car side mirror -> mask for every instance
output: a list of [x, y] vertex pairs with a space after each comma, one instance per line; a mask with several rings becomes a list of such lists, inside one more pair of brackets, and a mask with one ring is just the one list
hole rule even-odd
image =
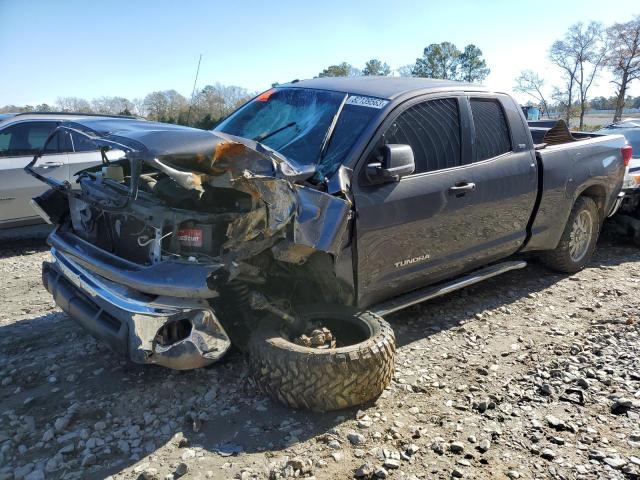
[[415, 168], [414, 154], [410, 145], [400, 144], [387, 144], [382, 147], [382, 157], [381, 162], [373, 162], [366, 165], [366, 175], [368, 180], [373, 184], [385, 183], [395, 181], [399, 181], [402, 177], [410, 174], [414, 172]]

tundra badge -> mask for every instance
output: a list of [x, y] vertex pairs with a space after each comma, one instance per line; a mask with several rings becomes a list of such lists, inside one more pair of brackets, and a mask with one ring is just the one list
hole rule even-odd
[[399, 268], [419, 262], [421, 262], [430, 259], [430, 255], [428, 254], [424, 254], [419, 256], [399, 261], [394, 263], [395, 268]]

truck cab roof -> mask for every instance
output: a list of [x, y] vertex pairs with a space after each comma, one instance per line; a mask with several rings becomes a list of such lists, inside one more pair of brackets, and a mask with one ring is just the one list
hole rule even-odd
[[292, 82], [277, 86], [285, 88], [304, 88], [335, 91], [358, 95], [377, 97], [392, 100], [410, 93], [414, 95], [444, 91], [467, 91], [490, 92], [486, 87], [475, 84], [446, 80], [410, 77], [360, 76], [356, 77], [326, 77]]

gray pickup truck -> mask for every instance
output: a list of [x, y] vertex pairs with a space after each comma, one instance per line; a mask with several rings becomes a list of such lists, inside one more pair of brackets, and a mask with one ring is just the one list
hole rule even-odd
[[201, 367], [220, 358], [232, 343], [247, 351], [259, 389], [290, 406], [328, 411], [365, 402], [377, 397], [392, 379], [395, 344], [393, 332], [382, 316], [527, 264], [521, 253], [534, 252], [553, 270], [575, 273], [589, 262], [604, 218], [616, 208], [625, 170], [624, 137], [570, 133], [562, 121], [552, 128], [529, 128], [517, 103], [508, 95], [473, 85], [428, 79], [367, 77], [363, 78], [326, 78], [295, 82], [263, 92], [210, 131], [146, 122], [117, 122], [101, 119], [66, 122], [58, 128], [87, 137], [103, 150], [116, 149], [126, 152], [126, 157], [79, 173], [80, 190], [35, 172], [38, 154], [26, 169], [53, 187], [35, 200], [45, 218], [58, 225], [49, 238], [52, 260], [43, 264], [43, 283], [60, 307], [85, 328], [134, 361], [182, 369]]

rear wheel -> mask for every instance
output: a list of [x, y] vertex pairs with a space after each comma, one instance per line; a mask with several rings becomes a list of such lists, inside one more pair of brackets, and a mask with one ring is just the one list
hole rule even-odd
[[584, 268], [591, 258], [595, 249], [600, 229], [600, 217], [597, 205], [594, 200], [588, 197], [579, 197], [576, 201], [569, 217], [558, 246], [552, 251], [543, 252], [540, 256], [543, 263], [548, 267], [554, 270], [565, 273], [574, 273]]
[[291, 407], [322, 411], [336, 410], [364, 403], [378, 397], [390, 382], [393, 374], [395, 353], [395, 337], [389, 324], [380, 317], [370, 312], [359, 312], [352, 308], [331, 305], [309, 306], [300, 316], [310, 327], [306, 332], [289, 332], [281, 320], [272, 319], [262, 323], [251, 337], [249, 359], [257, 385], [262, 392]]

